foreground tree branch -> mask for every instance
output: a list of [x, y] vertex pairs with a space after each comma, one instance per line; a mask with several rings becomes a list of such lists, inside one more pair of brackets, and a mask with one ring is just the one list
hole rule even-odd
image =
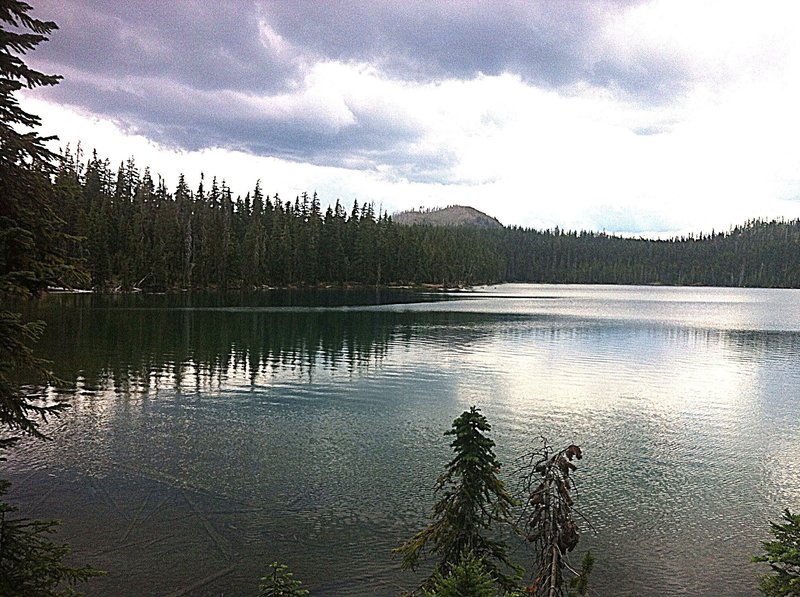
[[762, 576], [759, 588], [763, 594], [775, 597], [795, 597], [800, 596], [800, 514], [794, 514], [787, 508], [783, 514], [783, 523], [769, 523], [775, 540], [763, 543], [765, 555], [754, 557], [752, 561], [768, 563], [771, 569], [771, 573]]
[[[0, 203], [0, 302], [11, 296], [30, 298], [49, 286], [63, 283], [75, 269], [65, 258], [64, 244], [68, 237], [60, 230], [64, 223], [53, 210], [51, 176], [55, 157], [44, 145], [49, 140], [30, 129], [39, 125], [39, 118], [21, 109], [15, 93], [21, 89], [57, 84], [60, 76], [42, 74], [26, 65], [23, 56], [46, 39], [56, 27], [55, 23], [38, 20], [30, 15], [31, 5], [17, 0], [0, 0], [0, 182], [3, 188]], [[7, 597], [57, 597], [78, 595], [75, 585], [101, 573], [89, 566], [73, 567], [65, 562], [70, 547], [51, 541], [57, 522], [34, 520], [16, 516], [17, 509], [4, 500], [10, 483], [0, 479], [0, 595]], [[61, 404], [49, 405], [41, 400], [42, 396], [28, 390], [21, 384], [33, 381], [49, 384], [53, 381], [45, 362], [35, 356], [31, 347], [44, 330], [41, 322], [24, 322], [21, 316], [2, 308], [0, 312], [0, 452], [11, 446], [22, 436], [44, 438], [39, 424], [66, 407]]]
[[[569, 564], [567, 554], [577, 547], [580, 536], [574, 517], [574, 500], [572, 494], [577, 491], [571, 475], [577, 468], [573, 461], [582, 459], [581, 447], [573, 444], [555, 451], [544, 438], [542, 448], [531, 452], [518, 459], [517, 473], [520, 479], [519, 500], [523, 508], [516, 525], [533, 547], [534, 559], [531, 574], [535, 575], [527, 593], [543, 597], [565, 597], [569, 594], [564, 573], [565, 569], [579, 575]], [[585, 586], [585, 579], [579, 586]]]

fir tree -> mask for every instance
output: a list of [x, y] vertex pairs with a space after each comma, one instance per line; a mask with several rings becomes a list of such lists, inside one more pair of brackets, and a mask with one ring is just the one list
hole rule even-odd
[[494, 441], [484, 435], [492, 428], [486, 419], [474, 405], [453, 421], [452, 428], [444, 434], [455, 437], [451, 444], [455, 455], [436, 482], [435, 491], [443, 493], [441, 499], [434, 505], [431, 524], [417, 533], [394, 551], [402, 555], [402, 568], [415, 569], [423, 555], [429, 554], [438, 558], [434, 571], [443, 576], [469, 554], [480, 560], [489, 575], [505, 588], [512, 588], [516, 582], [507, 573], [508, 568], [517, 571], [508, 558], [506, 543], [491, 536], [492, 527], [510, 522], [511, 509], [515, 502], [498, 475], [500, 465], [493, 451]]
[[457, 565], [453, 567], [445, 577], [439, 572], [435, 573], [432, 580], [432, 588], [423, 593], [424, 597], [495, 597], [497, 592], [493, 578], [488, 574], [480, 560], [476, 558], [471, 554], [465, 554]]
[[259, 597], [303, 597], [309, 594], [308, 590], [302, 588], [302, 582], [294, 578], [286, 565], [273, 562], [269, 567], [269, 572], [261, 578], [260, 590]]
[[[11, 294], [28, 297], [36, 294], [49, 285], [61, 284], [80, 277], [75, 268], [65, 261], [63, 251], [67, 237], [59, 230], [63, 222], [55, 216], [51, 206], [52, 187], [48, 175], [55, 172], [50, 161], [55, 157], [43, 144], [49, 139], [40, 137], [35, 131], [19, 132], [18, 127], [38, 126], [39, 118], [21, 109], [13, 93], [24, 86], [33, 87], [56, 84], [60, 77], [45, 75], [29, 68], [20, 57], [45, 39], [57, 25], [33, 18], [28, 13], [32, 7], [22, 2], [0, 0], [0, 129], [0, 179], [3, 183], [4, 195], [0, 207], [0, 297]], [[36, 322], [24, 322], [18, 314], [3, 310], [0, 314], [0, 425], [4, 430], [39, 436], [37, 419], [58, 411], [61, 406], [38, 406], [12, 382], [19, 373], [33, 373], [42, 379], [48, 376], [44, 362], [34, 357], [30, 345], [41, 335], [43, 324]], [[16, 438], [0, 438], [0, 447], [5, 447]]]
[[[39, 124], [39, 118], [21, 109], [14, 93], [24, 86], [29, 88], [55, 84], [60, 78], [40, 73], [28, 67], [20, 57], [44, 40], [56, 27], [55, 23], [38, 20], [29, 15], [31, 5], [13, 0], [0, 0], [0, 179], [3, 189], [3, 200], [0, 204], [0, 296], [13, 294], [30, 297], [50, 285], [65, 283], [77, 270], [64, 260], [63, 250], [70, 239], [60, 230], [63, 223], [52, 210], [52, 186], [49, 175], [55, 172], [51, 162], [55, 156], [43, 145], [48, 139], [29, 129]], [[9, 486], [8, 481], [0, 481], [0, 594], [10, 597], [28, 597], [76, 595], [72, 585], [98, 573], [90, 568], [74, 568], [63, 563], [69, 547], [53, 543], [48, 537], [58, 523], [52, 521], [36, 521], [10, 516], [17, 509], [2, 500]], [[44, 326], [39, 322], [24, 322], [19, 314], [0, 310], [0, 434], [0, 448], [8, 448], [21, 435], [43, 437], [38, 425], [49, 414], [57, 413], [63, 405], [41, 405], [16, 383], [20, 376], [49, 379], [46, 363], [35, 357], [30, 345], [41, 335]]]
[[771, 523], [771, 531], [774, 537], [773, 541], [763, 543], [765, 554], [752, 559], [756, 562], [764, 562], [770, 565], [772, 573], [765, 575], [761, 578], [760, 589], [762, 593], [771, 597], [800, 597], [800, 514], [792, 514], [788, 509], [783, 512], [784, 523]]
[[58, 525], [57, 521], [34, 520], [10, 516], [17, 510], [2, 499], [8, 489], [9, 482], [0, 480], [0, 595], [7, 597], [71, 597], [81, 595], [73, 586], [103, 573], [88, 566], [76, 567], [65, 564], [64, 560], [71, 552], [69, 545], [52, 542], [51, 537]]

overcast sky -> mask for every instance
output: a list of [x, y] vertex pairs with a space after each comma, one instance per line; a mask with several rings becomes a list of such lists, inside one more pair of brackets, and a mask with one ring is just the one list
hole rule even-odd
[[288, 200], [303, 191], [318, 191], [324, 203], [372, 201], [390, 212], [421, 206], [471, 205], [511, 225], [566, 228], [661, 236], [726, 229], [753, 217], [800, 217], [800, 2], [677, 0], [649, 1], [466, 1], [366, 0], [292, 1], [198, 0], [32, 0], [36, 17], [54, 20], [61, 28], [27, 58], [38, 69], [65, 76], [59, 86], [26, 92], [24, 106], [43, 117], [42, 132], [110, 158], [115, 166], [129, 156], [163, 176], [173, 188], [180, 171], [196, 186], [200, 172], [226, 180], [236, 194], [245, 194], [260, 179], [264, 190]]

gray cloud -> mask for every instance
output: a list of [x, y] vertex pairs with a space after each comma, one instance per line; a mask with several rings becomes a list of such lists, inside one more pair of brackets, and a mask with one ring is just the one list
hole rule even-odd
[[265, 4], [264, 9], [272, 26], [286, 39], [322, 57], [377, 63], [396, 76], [424, 81], [453, 77], [471, 77], [478, 74], [493, 75], [510, 72], [538, 85], [558, 87], [584, 81], [612, 87], [649, 100], [674, 93], [685, 75], [683, 66], [661, 55], [640, 55], [634, 67], [615, 60], [602, 38], [602, 29], [609, 19], [639, 1], [598, 0], [591, 2], [552, 1], [500, 1], [446, 2], [410, 0], [397, 2], [389, 0], [320, 2], [313, 0], [299, 0], [294, 2], [272, 2]]
[[102, 76], [143, 76], [172, 80], [203, 90], [227, 89], [269, 92], [285, 88], [288, 82], [297, 76], [297, 65], [293, 57], [282, 57], [261, 40], [257, 7], [254, 3], [231, 0], [208, 2], [155, 2], [147, 0], [38, 0], [35, 12], [45, 18], [55, 20], [59, 27], [48, 42], [37, 49], [35, 58]]
[[65, 74], [64, 83], [42, 92], [50, 99], [82, 108], [170, 146], [191, 149], [214, 146], [320, 164], [372, 168], [384, 163], [411, 180], [435, 180], [455, 163], [452, 155], [415, 155], [407, 151], [422, 134], [413, 123], [397, 123], [389, 113], [349, 107], [353, 122], [335, 124], [326, 114], [259, 110], [252, 100], [301, 89], [306, 68], [321, 60], [336, 60], [375, 64], [392, 78], [421, 82], [510, 72], [540, 86], [555, 88], [582, 81], [613, 88], [648, 101], [674, 93], [683, 77], [680, 66], [656, 56], [644, 56], [634, 68], [614, 61], [609, 52], [595, 47], [606, 19], [628, 5], [624, 2], [449, 2], [408, 0], [255, 2], [239, 0], [163, 2], [148, 0], [38, 0], [35, 14], [58, 22], [60, 29], [31, 56], [44, 71]]
[[442, 177], [454, 162], [448, 153], [417, 155], [424, 167], [409, 158], [409, 148], [420, 134], [411, 124], [385, 117], [381, 113], [352, 107], [354, 124], [335, 126], [325, 115], [312, 112], [286, 119], [280, 114], [268, 114], [248, 102], [247, 96], [213, 91], [202, 92], [160, 80], [138, 80], [132, 85], [109, 85], [107, 79], [92, 86], [92, 94], [83, 94], [87, 84], [84, 80], [67, 76], [60, 85], [46, 91], [49, 98], [62, 103], [76, 103], [78, 97], [82, 107], [94, 113], [107, 115], [129, 132], [143, 135], [169, 147], [190, 150], [219, 147], [262, 155], [276, 156], [320, 165], [370, 169], [379, 164], [392, 164], [410, 180], [432, 179], [434, 172]]

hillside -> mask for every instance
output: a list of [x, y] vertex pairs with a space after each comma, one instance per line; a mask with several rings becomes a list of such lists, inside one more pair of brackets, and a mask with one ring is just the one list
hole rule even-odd
[[497, 219], [471, 207], [459, 205], [427, 211], [407, 211], [394, 214], [392, 218], [395, 223], [406, 225], [421, 224], [436, 226], [464, 226], [482, 228], [502, 228], [503, 226]]

